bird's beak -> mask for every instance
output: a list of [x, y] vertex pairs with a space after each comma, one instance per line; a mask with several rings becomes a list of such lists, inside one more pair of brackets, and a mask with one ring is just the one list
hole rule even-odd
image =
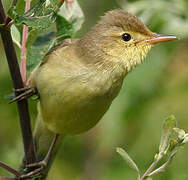
[[168, 35], [158, 34], [154, 34], [154, 36], [149, 39], [145, 39], [138, 42], [137, 41], [138, 44], [142, 43], [155, 44], [157, 43], [170, 41], [174, 40], [178, 40], [178, 38], [176, 36], [172, 35]]

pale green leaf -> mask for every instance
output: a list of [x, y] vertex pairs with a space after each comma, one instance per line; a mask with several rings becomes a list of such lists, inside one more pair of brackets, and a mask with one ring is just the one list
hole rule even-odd
[[70, 4], [68, 4], [65, 2], [62, 6], [59, 11], [59, 15], [62, 16], [68, 21], [72, 24], [74, 32], [78, 31], [81, 27], [84, 21], [84, 16], [83, 12], [78, 3], [77, 0], [72, 0], [74, 1]]
[[20, 45], [21, 40], [21, 36], [19, 31], [15, 25], [13, 24], [10, 29], [11, 29], [11, 34], [13, 42], [20, 48], [21, 48], [21, 43]]
[[188, 142], [188, 134], [187, 132], [184, 136], [184, 139], [182, 143], [184, 144]]
[[178, 135], [178, 139], [181, 140], [183, 139], [185, 135], [185, 131], [182, 129], [176, 127], [175, 129], [174, 127], [174, 130], [177, 134]]
[[139, 174], [137, 175], [140, 176], [139, 170], [136, 164], [128, 154], [126, 151], [121, 148], [116, 148], [116, 152], [117, 152], [121, 155], [128, 165], [130, 167], [135, 170], [137, 170], [135, 171]]
[[173, 130], [176, 126], [176, 121], [174, 116], [172, 115], [170, 116], [166, 119], [165, 120], [163, 124], [162, 131], [161, 139], [159, 147], [159, 153], [164, 153], [167, 149], [167, 148], [169, 145], [170, 138], [173, 132]]

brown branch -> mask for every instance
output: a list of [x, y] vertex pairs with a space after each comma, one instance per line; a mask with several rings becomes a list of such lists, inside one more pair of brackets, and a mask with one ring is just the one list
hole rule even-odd
[[[24, 99], [24, 100], [17, 102], [18, 112], [19, 112], [20, 122], [22, 133], [23, 142], [26, 161], [27, 164], [34, 163], [36, 160], [35, 152], [34, 147], [32, 134], [30, 120], [28, 106], [27, 100]], [[2, 38], [3, 44], [7, 59], [11, 76], [14, 88], [15, 89], [19, 89], [24, 87], [23, 84], [21, 77], [18, 63], [16, 54], [11, 35], [9, 29], [5, 28], [2, 28], [0, 32], [1, 32], [1, 36]], [[0, 1], [0, 24], [5, 24], [6, 20], [6, 16], [1, 0]], [[16, 91], [16, 95], [19, 95], [18, 91], [17, 93]]]
[[2, 4], [1, 0], [0, 1], [0, 24], [4, 24], [6, 20], [6, 15]]
[[2, 162], [0, 162], [0, 166], [13, 174], [18, 177], [22, 175], [20, 172], [14, 169], [7, 165]]
[[0, 176], [0, 180], [19, 180], [16, 178], [4, 177]]

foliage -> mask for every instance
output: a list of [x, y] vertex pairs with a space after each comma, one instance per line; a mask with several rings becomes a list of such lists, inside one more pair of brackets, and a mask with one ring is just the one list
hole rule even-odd
[[11, 7], [11, 8], [9, 11], [9, 15], [13, 20], [14, 18], [15, 23], [18, 25], [24, 24], [35, 29], [44, 29], [48, 27], [54, 22], [56, 18], [56, 14], [63, 1], [51, 0], [39, 0], [30, 10], [26, 12], [22, 15], [19, 15], [16, 10], [16, 6]]
[[[138, 180], [141, 180], [148, 179], [148, 176], [151, 180], [152, 179], [151, 176], [158, 174], [165, 171], [168, 165], [169, 165], [176, 154], [180, 149], [181, 146], [188, 142], [188, 136], [183, 129], [180, 129], [176, 127], [176, 121], [174, 116], [169, 116], [171, 117], [166, 118], [163, 124], [162, 131], [161, 140], [159, 146], [159, 153], [155, 155], [153, 163], [151, 165], [146, 171], [142, 177], [141, 178], [140, 171], [135, 163], [130, 157], [127, 153], [126, 151], [125, 151], [121, 148], [117, 148], [117, 151], [123, 158], [132, 169], [136, 170], [136, 171], [138, 175]], [[155, 169], [154, 170], [155, 167], [162, 158], [166, 157], [166, 161], [159, 167]]]
[[[59, 43], [64, 39], [72, 36], [80, 29], [84, 19], [83, 13], [76, 0], [71, 4], [67, 4], [66, 2], [62, 5], [63, 1], [51, 0], [40, 0], [34, 4], [34, 5], [29, 11], [24, 13], [23, 15], [19, 15], [20, 9], [18, 9], [23, 7], [18, 5], [10, 8], [9, 13], [10, 17], [15, 20], [15, 26], [13, 26], [12, 31], [13, 40], [20, 48], [20, 37], [21, 32], [19, 32], [19, 28], [15, 28], [25, 24], [30, 28], [29, 34], [27, 42], [27, 70], [32, 71], [42, 60], [46, 54], [49, 50], [51, 48], [58, 43]], [[53, 34], [56, 33], [56, 36], [48, 36], [49, 34]]]

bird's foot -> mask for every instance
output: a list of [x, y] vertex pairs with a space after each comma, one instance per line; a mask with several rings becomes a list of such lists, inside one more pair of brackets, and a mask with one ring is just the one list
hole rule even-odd
[[17, 93], [19, 93], [19, 95], [18, 95], [11, 100], [10, 103], [17, 102], [15, 101], [20, 101], [24, 99], [26, 99], [34, 95], [34, 94], [38, 94], [37, 88], [35, 87], [26, 87], [24, 88], [17, 89], [13, 90]]
[[23, 170], [29, 173], [24, 174], [19, 177], [20, 180], [24, 179], [28, 179], [39, 177], [43, 175], [43, 171], [44, 171], [48, 164], [49, 163], [45, 160], [47, 159], [45, 159], [39, 162], [34, 163], [26, 165], [26, 168]]
[[[48, 152], [45, 157], [42, 161], [26, 165], [26, 169], [25, 167], [24, 171], [29, 172], [25, 174], [20, 176], [19, 178], [22, 179], [27, 179], [35, 177], [39, 177], [45, 175], [45, 168], [47, 167], [51, 157], [53, 149], [54, 149], [56, 143], [59, 136], [59, 134], [56, 134], [55, 137], [54, 137], [49, 149]], [[44, 175], [43, 173], [44, 171]]]

